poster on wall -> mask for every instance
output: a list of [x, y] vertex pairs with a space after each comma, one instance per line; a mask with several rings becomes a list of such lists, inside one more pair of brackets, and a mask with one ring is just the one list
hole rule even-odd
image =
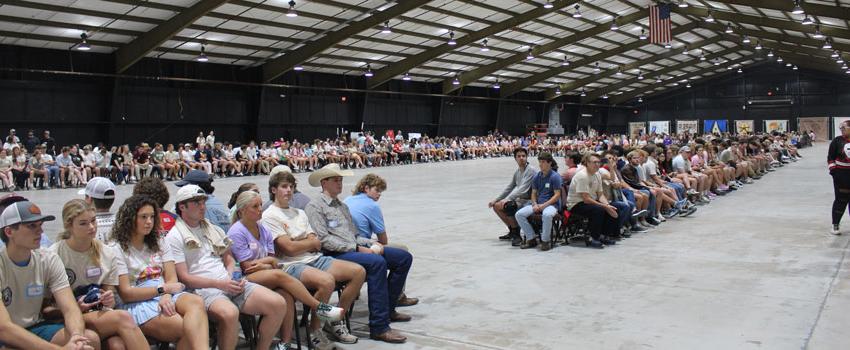
[[832, 129], [833, 133], [834, 134], [830, 135], [832, 139], [833, 138], [842, 134], [839, 127], [840, 127], [841, 123], [846, 120], [850, 120], [850, 117], [833, 117], [833, 124]]
[[686, 133], [694, 134], [698, 132], [698, 120], [677, 120], [676, 129], [676, 133], [683, 133], [688, 132]]
[[829, 117], [804, 117], [798, 119], [798, 131], [813, 131], [815, 134], [815, 139], [812, 141], [825, 141], [829, 139], [828, 130], [829, 132], [829, 125], [828, 127]]
[[770, 133], [774, 131], [778, 132], [783, 133], [788, 131], [788, 120], [765, 120], [765, 129], [764, 127], [765, 132]]
[[666, 135], [670, 133], [669, 126], [669, 121], [649, 121], [649, 133], [651, 134]]
[[714, 120], [708, 119], [704, 121], [704, 125], [703, 132], [707, 134], [709, 133], [716, 134], [728, 132], [727, 124], [727, 120]]
[[643, 122], [630, 122], [629, 125], [629, 134], [631, 139], [636, 139], [638, 138], [645, 133], [645, 123]]
[[746, 134], [752, 134], [754, 131], [754, 121], [752, 120], [736, 120], [735, 123], [735, 133], [739, 135]]

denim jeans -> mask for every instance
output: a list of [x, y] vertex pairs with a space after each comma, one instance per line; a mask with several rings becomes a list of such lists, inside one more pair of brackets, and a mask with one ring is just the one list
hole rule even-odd
[[633, 211], [634, 207], [633, 205], [625, 201], [610, 201], [610, 204], [616, 207], [618, 212], [617, 225], [618, 229], [621, 229], [630, 218]]
[[49, 165], [51, 166], [47, 166], [48, 176], [48, 185], [51, 186], [57, 186], [61, 185], [60, 182], [60, 170], [59, 166], [55, 165]]
[[[532, 226], [528, 221], [528, 217], [534, 213], [532, 205], [529, 204], [516, 212], [515, 217], [526, 240], [532, 240], [535, 236], [535, 232]], [[552, 221], [554, 216], [557, 214], [557, 210], [555, 206], [551, 205], [542, 210], [542, 225], [541, 240], [544, 242], [549, 242], [551, 238]]]
[[648, 212], [647, 216], [649, 217], [653, 217], [653, 219], [656, 215], [656, 198], [654, 194], [648, 189], [642, 189], [640, 191], [649, 196]]
[[366, 279], [368, 286], [368, 305], [370, 313], [369, 320], [370, 333], [375, 336], [390, 330], [390, 315], [395, 309], [397, 301], [404, 287], [408, 273], [412, 264], [413, 258], [411, 254], [403, 250], [385, 246], [383, 256], [369, 253], [349, 252], [334, 255], [333, 252], [329, 252], [334, 258], [348, 261], [359, 264], [365, 268], [367, 274]]
[[685, 189], [683, 184], [672, 182], [668, 182], [668, 186], [674, 189], [676, 192], [678, 196], [677, 200], [680, 200], [686, 198], [685, 193]]

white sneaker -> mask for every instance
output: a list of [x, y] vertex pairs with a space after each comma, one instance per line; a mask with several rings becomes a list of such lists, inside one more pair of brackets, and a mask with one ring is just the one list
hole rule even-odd
[[330, 304], [321, 303], [317, 308], [317, 314], [322, 321], [334, 322], [338, 321], [342, 319], [343, 313], [343, 309], [329, 305]]
[[310, 340], [313, 349], [322, 350], [332, 350], [335, 348], [335, 344], [329, 340], [323, 331], [318, 330], [311, 334], [311, 340]]
[[833, 235], [841, 235], [841, 233], [839, 229], [839, 225], [833, 225], [831, 231], [829, 232]]
[[274, 350], [288, 350], [291, 348], [289, 343], [287, 343], [282, 341], [274, 345], [273, 345], [271, 349]]
[[355, 336], [349, 333], [344, 320], [342, 320], [336, 323], [325, 323], [324, 330], [333, 338], [338, 342], [346, 344], [352, 344], [357, 343], [358, 338]]

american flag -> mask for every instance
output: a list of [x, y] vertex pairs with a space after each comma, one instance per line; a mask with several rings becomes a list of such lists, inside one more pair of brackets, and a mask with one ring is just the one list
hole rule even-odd
[[664, 3], [650, 6], [650, 43], [663, 44], [668, 43], [672, 41], [671, 26], [671, 18], [670, 20], [671, 13], [670, 4]]

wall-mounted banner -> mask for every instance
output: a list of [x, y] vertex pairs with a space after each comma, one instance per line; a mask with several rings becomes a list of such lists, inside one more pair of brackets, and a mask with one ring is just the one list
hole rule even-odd
[[650, 134], [654, 133], [660, 135], [665, 135], [670, 134], [670, 127], [669, 129], [670, 121], [649, 121], [649, 132]]
[[815, 141], [824, 141], [829, 139], [828, 131], [829, 131], [829, 117], [803, 117], [798, 119], [798, 126], [797, 130], [801, 132], [805, 132], [814, 131], [815, 135]]
[[631, 139], [635, 139], [639, 138], [642, 134], [645, 134], [645, 123], [643, 122], [630, 122], [629, 125], [629, 134]]
[[683, 133], [687, 132], [691, 134], [698, 133], [699, 130], [698, 125], [698, 120], [677, 120], [676, 129], [676, 133]]
[[783, 133], [788, 131], [788, 120], [765, 120], [764, 122], [765, 126], [764, 131], [768, 133], [775, 131]]
[[754, 120], [735, 120], [735, 133], [739, 135], [746, 134], [754, 134]]
[[713, 120], [707, 119], [709, 120], [704, 120], [704, 125], [703, 132], [707, 134], [711, 133], [714, 134], [724, 133], [728, 131], [727, 124], [727, 120]]

